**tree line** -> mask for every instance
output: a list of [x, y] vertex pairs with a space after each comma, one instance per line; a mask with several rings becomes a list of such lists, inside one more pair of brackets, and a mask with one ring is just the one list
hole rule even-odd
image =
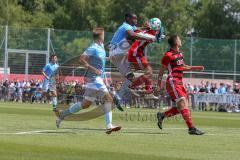
[[[46, 50], [47, 29], [38, 29], [41, 28], [56, 28], [51, 30], [51, 53], [57, 53], [59, 60], [62, 63], [70, 58], [81, 54], [92, 41], [91, 32], [79, 32], [82, 31], [91, 31], [94, 27], [99, 26], [104, 27], [106, 31], [106, 43], [111, 40], [113, 33], [124, 20], [124, 14], [131, 11], [136, 13], [138, 17], [138, 24], [142, 25], [146, 19], [153, 17], [159, 17], [162, 21], [167, 35], [172, 34], [178, 34], [182, 36], [184, 57], [187, 64], [190, 64], [190, 53], [192, 53], [192, 65], [204, 65], [207, 70], [233, 71], [234, 66], [233, 62], [235, 50], [237, 50], [236, 60], [240, 59], [240, 40], [234, 41], [240, 38], [240, 0], [145, 0], [52, 0], [5, 0], [0, 2], [0, 25], [10, 25], [8, 48]], [[157, 65], [168, 46], [166, 40], [159, 44], [156, 43], [149, 45], [147, 54], [150, 62]], [[21, 58], [19, 54], [10, 54], [9, 66], [19, 64], [20, 68], [24, 68], [23, 62], [18, 60]], [[0, 34], [2, 40], [4, 36], [4, 28], [0, 28]], [[0, 56], [0, 64], [3, 64], [3, 53]], [[240, 68], [240, 62], [237, 62], [237, 68]], [[1, 53], [4, 51], [2, 46]], [[29, 61], [33, 61], [34, 58]]]
[[119, 25], [124, 21], [124, 14], [129, 11], [137, 13], [138, 18], [138, 22], [140, 26], [144, 21], [152, 17], [159, 17], [162, 21], [166, 29], [166, 34], [175, 33], [186, 36], [193, 32], [195, 36], [205, 38], [236, 39], [240, 37], [240, 0], [173, 0], [96, 0], [30, 0], [5, 0], [0, 2], [0, 24], [22, 27], [35, 27], [46, 28], [48, 27], [60, 29], [77, 30], [92, 30], [93, 27], [100, 26], [104, 27], [107, 32], [114, 32]]

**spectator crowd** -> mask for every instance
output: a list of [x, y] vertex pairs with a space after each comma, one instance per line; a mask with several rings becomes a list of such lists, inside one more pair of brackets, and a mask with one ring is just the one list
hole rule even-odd
[[[220, 83], [219, 85], [216, 83], [211, 83], [208, 81], [205, 82], [207, 83], [201, 82], [200, 85], [192, 85], [189, 83], [186, 84], [185, 87], [189, 95], [191, 101], [195, 101], [193, 99], [193, 95], [197, 93], [204, 94], [204, 93], [219, 94], [239, 94], [240, 96], [240, 84], [236, 83], [233, 84], [233, 87], [231, 84], [227, 83]], [[240, 112], [240, 104], [236, 104], [232, 103], [233, 104], [212, 103], [200, 102], [199, 103], [196, 107], [195, 104], [192, 104], [193, 109], [197, 109], [196, 108], [201, 111], [206, 111], [209, 109], [210, 111], [215, 110], [213, 111], [232, 112]]]
[[[0, 82], [0, 100], [3, 101], [28, 102], [31, 103], [51, 103], [51, 98], [47, 94], [43, 94], [42, 88], [43, 82], [42, 80], [37, 80], [21, 81], [16, 79], [12, 81], [5, 80]], [[221, 94], [240, 94], [240, 84], [234, 82], [233, 86], [229, 84], [219, 83], [221, 84], [211, 83], [207, 80], [206, 83], [202, 82], [198, 85], [192, 85], [189, 83], [185, 84], [185, 88], [189, 95], [189, 101], [193, 101], [193, 95], [197, 93], [206, 94], [204, 93]], [[75, 102], [81, 100], [85, 91], [85, 85], [76, 80], [74, 81], [65, 81], [61, 82], [57, 85], [58, 95], [58, 102], [63, 100], [67, 103]], [[153, 108], [165, 106], [170, 106], [175, 105], [163, 89], [160, 93], [154, 93], [159, 99], [148, 99], [144, 94], [142, 88], [139, 88], [137, 92], [141, 95], [140, 97], [132, 96], [131, 102], [124, 102], [124, 105], [139, 107], [144, 107]], [[240, 107], [240, 104], [226, 104], [210, 103], [202, 102], [196, 105], [192, 103], [192, 109], [202, 111], [208, 111], [206, 110], [215, 111], [239, 111]], [[121, 86], [122, 82], [117, 82], [110, 84], [111, 88], [118, 92]]]

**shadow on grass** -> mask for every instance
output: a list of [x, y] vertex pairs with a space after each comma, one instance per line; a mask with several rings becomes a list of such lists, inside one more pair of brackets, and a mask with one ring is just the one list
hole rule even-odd
[[[136, 129], [135, 131], [131, 131], [125, 130], [124, 128], [118, 132], [122, 133], [125, 134], [125, 133], [128, 134], [140, 134], [147, 135], [145, 134], [152, 135], [162, 135], [171, 134], [168, 132], [153, 132], [143, 131], [139, 131]], [[107, 131], [105, 129], [95, 128], [64, 128], [67, 129], [75, 131], [92, 131], [99, 132], [103, 132]]]

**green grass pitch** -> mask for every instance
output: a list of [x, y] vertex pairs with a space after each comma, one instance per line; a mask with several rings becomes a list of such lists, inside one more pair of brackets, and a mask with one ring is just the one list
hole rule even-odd
[[188, 136], [185, 124], [181, 118], [173, 119], [169, 119], [164, 122], [164, 130], [157, 129], [156, 121], [153, 117], [157, 111], [152, 109], [127, 109], [124, 113], [114, 110], [113, 118], [115, 124], [119, 124], [124, 128], [119, 132], [108, 135], [104, 131], [105, 123], [103, 117], [88, 121], [63, 122], [61, 129], [55, 129], [55, 118], [50, 105], [36, 104], [6, 103], [0, 103], [0, 160], [99, 160], [193, 160], [240, 160], [240, 114], [228, 113], [204, 112], [192, 112], [194, 123], [198, 127], [207, 133], [202, 136]]

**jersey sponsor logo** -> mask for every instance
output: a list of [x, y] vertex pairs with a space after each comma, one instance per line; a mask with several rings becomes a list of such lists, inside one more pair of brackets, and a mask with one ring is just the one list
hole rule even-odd
[[180, 59], [175, 62], [177, 62], [177, 66], [180, 66], [184, 65], [184, 60], [182, 59]]

